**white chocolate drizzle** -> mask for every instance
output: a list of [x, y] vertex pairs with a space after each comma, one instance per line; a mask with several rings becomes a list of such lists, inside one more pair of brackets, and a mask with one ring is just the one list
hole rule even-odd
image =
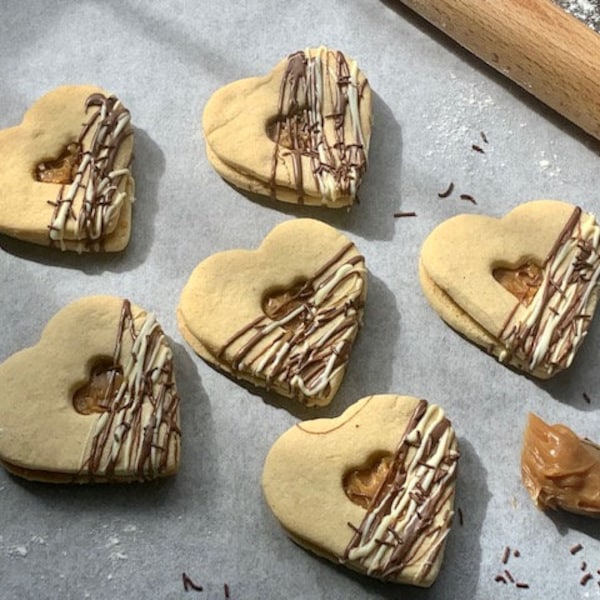
[[[161, 328], [153, 314], [149, 312], [137, 330], [129, 301], [124, 300], [112, 363], [122, 369], [122, 384], [108, 386], [102, 404], [107, 410], [97, 417], [86, 446], [79, 476], [111, 480], [118, 478], [149, 480], [160, 476], [165, 470], [172, 469], [172, 463], [178, 461], [180, 440], [179, 419], [179, 399], [175, 385], [172, 360], [172, 354]], [[132, 344], [131, 350], [125, 357], [122, 352], [124, 336], [130, 336]]]
[[289, 302], [291, 306], [283, 308], [277, 318], [267, 316], [259, 317], [228, 340], [218, 354], [219, 359], [227, 363], [235, 375], [263, 383], [266, 387], [309, 404], [318, 403], [329, 394], [331, 382], [344, 371], [351, 347], [361, 322], [364, 300], [364, 283], [366, 272], [363, 257], [355, 253], [355, 246], [350, 242], [295, 293]]
[[341, 561], [357, 564], [370, 575], [387, 580], [401, 580], [407, 569], [417, 570], [412, 577], [417, 584], [426, 577], [443, 547], [451, 522], [456, 466], [459, 455], [453, 430], [440, 407], [421, 400], [414, 412], [397, 449], [385, 479], [371, 503], [360, 526], [349, 524], [354, 533]]
[[499, 357], [501, 361], [517, 359], [527, 365], [530, 371], [541, 370], [548, 376], [569, 367], [588, 330], [596, 300], [597, 286], [600, 273], [600, 256], [599, 251], [600, 229], [593, 216], [576, 207], [544, 264], [542, 282], [529, 305], [517, 304], [499, 334], [499, 338], [504, 346]]
[[[359, 82], [359, 70], [355, 61], [348, 61], [343, 54], [322, 47], [315, 50], [309, 49], [292, 54], [288, 59], [288, 65], [281, 84], [278, 119], [275, 123], [275, 135], [276, 149], [274, 154], [271, 187], [274, 188], [279, 156], [292, 158], [294, 181], [300, 202], [304, 196], [304, 177], [301, 156], [309, 157], [312, 173], [323, 201], [334, 202], [342, 198], [355, 198], [362, 178], [366, 170], [369, 140], [362, 122], [360, 108], [365, 81]], [[281, 145], [284, 130], [289, 136], [289, 144]], [[325, 107], [331, 106], [331, 114], [324, 113]], [[294, 119], [302, 117], [300, 123]]]
[[49, 239], [63, 250], [69, 245], [74, 244], [77, 252], [101, 250], [104, 238], [114, 227], [125, 199], [133, 191], [133, 180], [128, 167], [114, 168], [122, 141], [131, 134], [128, 128], [130, 121], [130, 113], [116, 97], [97, 93], [88, 98], [85, 105], [86, 113], [93, 107], [87, 122], [83, 124], [82, 130], [77, 141], [79, 161], [72, 183], [60, 187], [56, 200], [49, 203], [55, 207], [49, 227]]

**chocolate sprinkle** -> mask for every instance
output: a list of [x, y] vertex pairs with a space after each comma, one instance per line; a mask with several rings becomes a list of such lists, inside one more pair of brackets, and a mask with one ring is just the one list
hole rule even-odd
[[505, 578], [501, 575], [496, 575], [495, 580], [497, 582], [501, 582], [505, 584], [507, 584], [507, 582]]
[[463, 513], [460, 507], [458, 507], [457, 510], [459, 522], [460, 527], [461, 526], [463, 526], [464, 522]]
[[502, 562], [503, 564], [507, 564], [508, 560], [509, 559], [511, 550], [510, 547], [506, 546], [503, 553]]
[[229, 587], [227, 583], [225, 583], [224, 586], [224, 595], [226, 599], [228, 599], [230, 598]]
[[486, 134], [482, 131], [481, 130], [480, 134], [482, 141], [487, 144], [489, 143]]
[[580, 585], [585, 586], [592, 578], [593, 580], [593, 576], [592, 574], [588, 572], [582, 577], [580, 581]]
[[473, 144], [472, 145], [472, 149], [477, 152], [483, 154], [485, 154], [485, 152], [479, 145]]
[[393, 214], [394, 218], [411, 217], [415, 217], [417, 216], [416, 212], [412, 211], [408, 211], [410, 212], [397, 212]]
[[527, 583], [519, 582], [518, 582], [514, 585], [518, 588], [527, 589], [529, 589], [529, 585]]
[[454, 189], [454, 184], [455, 183], [451, 182], [450, 183], [446, 190], [438, 193], [438, 197], [441, 198], [446, 198], [450, 196]]
[[583, 397], [586, 403], [589, 404], [591, 403], [591, 399], [589, 395], [585, 392], [582, 393]]
[[461, 201], [462, 200], [468, 201], [474, 204], [478, 204], [477, 203], [473, 196], [472, 196], [468, 194], [461, 194], [460, 197]]
[[193, 581], [184, 571], [182, 574], [182, 579], [185, 592], [192, 590], [197, 591], [203, 591], [203, 587], [193, 582]]
[[570, 552], [573, 556], [574, 555], [578, 552], [583, 549], [583, 545], [579, 543], [570, 548]]

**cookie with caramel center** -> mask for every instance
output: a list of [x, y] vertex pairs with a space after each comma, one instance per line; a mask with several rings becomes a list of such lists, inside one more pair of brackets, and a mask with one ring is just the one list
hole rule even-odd
[[178, 310], [178, 323], [183, 336], [196, 352], [210, 364], [231, 375], [290, 398], [295, 398], [307, 406], [328, 404], [341, 384], [355, 338], [361, 324], [366, 294], [366, 264], [353, 242], [334, 228], [312, 219], [298, 219], [284, 222], [273, 229], [256, 250], [230, 250], [213, 255], [201, 262], [192, 273], [182, 292]]
[[121, 251], [127, 246], [130, 236], [134, 184], [130, 169], [133, 151], [133, 133], [129, 111], [117, 97], [96, 86], [82, 85], [58, 87], [37, 100], [26, 113], [21, 124], [0, 131], [0, 233], [34, 243], [78, 252]]
[[371, 127], [371, 91], [367, 80], [354, 61], [340, 51], [319, 47], [296, 52], [279, 62], [268, 75], [238, 80], [219, 89], [209, 99], [203, 114], [203, 126], [207, 155], [218, 174], [238, 188], [286, 202], [335, 207], [349, 206], [356, 200], [359, 187], [366, 171]]
[[155, 316], [126, 300], [110, 296], [95, 296], [80, 299], [66, 306], [50, 320], [37, 344], [14, 354], [0, 365], [0, 462], [9, 472], [27, 479], [51, 482], [102, 482], [145, 481], [173, 474], [178, 470], [180, 450], [179, 402], [175, 380], [172, 351]]
[[274, 443], [265, 460], [262, 482], [266, 502], [286, 532], [295, 542], [318, 555], [357, 571], [382, 580], [428, 587], [434, 582], [442, 565], [445, 543], [452, 521], [457, 461], [459, 457], [454, 430], [440, 407], [412, 397], [392, 395], [376, 395], [359, 400], [338, 417], [332, 419], [324, 418], [301, 422], [287, 431]]
[[500, 219], [478, 215], [460, 215], [443, 222], [432, 231], [422, 246], [419, 272], [423, 291], [432, 306], [449, 325], [504, 363], [533, 376], [546, 379], [568, 368], [571, 364], [586, 335], [597, 304], [600, 269], [600, 228], [594, 217], [576, 206], [561, 201], [541, 200], [522, 204]]

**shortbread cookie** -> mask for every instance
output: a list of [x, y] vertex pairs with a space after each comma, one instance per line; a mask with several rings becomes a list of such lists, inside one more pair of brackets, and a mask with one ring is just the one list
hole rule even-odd
[[310, 405], [329, 404], [341, 383], [354, 339], [361, 323], [366, 292], [366, 272], [364, 260], [352, 242], [335, 229], [316, 220], [300, 219], [285, 222], [272, 230], [257, 250], [231, 250], [214, 255], [201, 262], [193, 272], [182, 293], [178, 311], [179, 327], [185, 339], [200, 356], [214, 366], [236, 377]]
[[356, 199], [359, 186], [366, 170], [371, 126], [371, 91], [367, 80], [355, 62], [339, 51], [322, 47], [296, 52], [280, 62], [268, 75], [239, 80], [219, 89], [209, 100], [204, 110], [203, 125], [208, 159], [222, 177], [239, 188], [287, 202], [340, 207], [351, 205]]
[[134, 197], [133, 179], [129, 170], [133, 149], [133, 134], [130, 122], [130, 113], [116, 97], [97, 87], [83, 85], [59, 87], [39, 99], [26, 113], [20, 125], [0, 131], [0, 232], [22, 240], [79, 252], [100, 251], [120, 251], [126, 247], [130, 237], [131, 223], [131, 207]]
[[600, 518], [600, 447], [588, 439], [579, 437], [567, 427], [559, 424], [550, 426], [534, 414], [530, 414], [528, 420], [524, 436], [521, 460], [521, 472], [523, 482], [534, 502], [538, 508], [562, 509], [571, 512]]
[[50, 320], [37, 344], [10, 357], [0, 367], [0, 462], [9, 472], [27, 479], [54, 482], [96, 482], [141, 481], [174, 474], [178, 470], [180, 450], [179, 403], [174, 377], [172, 351], [154, 315], [122, 299], [109, 296], [95, 296], [77, 300], [60, 311]]
[[446, 539], [452, 521], [458, 451], [453, 428], [440, 407], [415, 398], [395, 395], [376, 395], [358, 401], [337, 418], [306, 421], [294, 426], [280, 437], [271, 448], [265, 462], [262, 481], [265, 498], [275, 516], [293, 540], [314, 553], [376, 578], [427, 587], [434, 582], [442, 563]]
[[423, 290], [430, 303], [447, 323], [501, 361], [538, 378], [546, 379], [569, 367], [588, 330], [597, 303], [600, 268], [599, 246], [600, 228], [593, 216], [572, 205], [560, 201], [541, 200], [522, 204], [500, 219], [474, 215], [459, 215], [439, 225], [428, 237], [422, 247], [420, 265], [420, 277]]

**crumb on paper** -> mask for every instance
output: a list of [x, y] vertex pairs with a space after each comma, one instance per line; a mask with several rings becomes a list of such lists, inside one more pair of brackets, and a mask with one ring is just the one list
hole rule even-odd
[[115, 536], [111, 536], [108, 541], [105, 545], [105, 548], [109, 549], [115, 546], [120, 544], [120, 542], [119, 538]]
[[14, 546], [8, 549], [8, 553], [10, 556], [23, 558], [28, 556], [29, 552], [28, 548], [24, 545], [17, 545], [19, 546]]
[[46, 540], [42, 537], [37, 535], [33, 535], [30, 540], [31, 543], [36, 543], [40, 545], [44, 545], [46, 544]]

